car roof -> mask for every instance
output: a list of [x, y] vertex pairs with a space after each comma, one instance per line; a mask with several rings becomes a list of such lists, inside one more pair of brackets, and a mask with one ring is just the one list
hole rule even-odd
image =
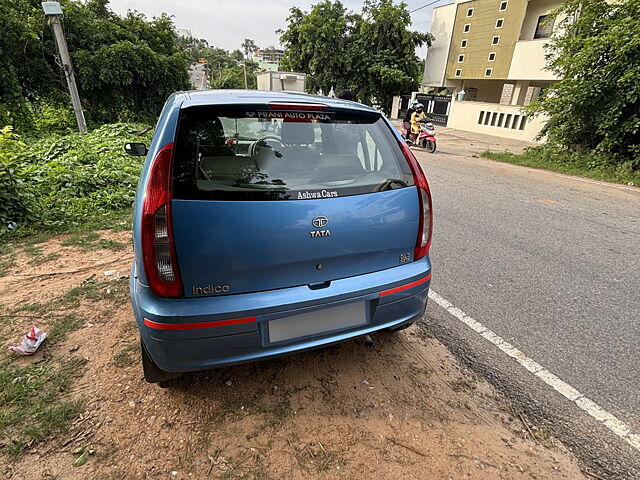
[[318, 95], [314, 95], [298, 92], [276, 91], [242, 90], [235, 89], [224, 90], [198, 90], [179, 92], [177, 96], [183, 96], [183, 100], [181, 108], [186, 108], [194, 106], [209, 105], [254, 104], [267, 104], [271, 102], [319, 103], [321, 103], [330, 107], [356, 110], [372, 112], [379, 112], [373, 108], [356, 102]]

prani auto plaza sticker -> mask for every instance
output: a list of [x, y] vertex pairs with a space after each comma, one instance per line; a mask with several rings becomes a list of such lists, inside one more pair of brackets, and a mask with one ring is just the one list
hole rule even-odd
[[248, 111], [245, 116], [250, 118], [281, 119], [306, 120], [309, 121], [322, 121], [331, 119], [326, 113], [310, 112], [300, 112], [266, 111]]

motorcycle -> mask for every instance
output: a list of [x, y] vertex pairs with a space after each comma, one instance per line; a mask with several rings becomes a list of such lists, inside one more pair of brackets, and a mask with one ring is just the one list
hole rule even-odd
[[435, 128], [432, 122], [427, 118], [423, 118], [425, 119], [420, 120], [420, 132], [414, 144], [422, 148], [425, 148], [428, 152], [433, 153], [436, 151], [436, 147]]

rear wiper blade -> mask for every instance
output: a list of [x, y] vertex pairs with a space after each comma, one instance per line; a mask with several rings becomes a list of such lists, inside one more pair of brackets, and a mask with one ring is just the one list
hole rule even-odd
[[404, 180], [400, 179], [387, 179], [381, 184], [376, 188], [376, 191], [383, 191], [387, 190], [394, 189], [393, 185], [397, 185], [401, 188], [408, 187], [408, 185]]

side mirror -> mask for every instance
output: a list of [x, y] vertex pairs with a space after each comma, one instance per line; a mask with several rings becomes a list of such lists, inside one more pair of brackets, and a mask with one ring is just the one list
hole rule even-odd
[[126, 143], [124, 147], [125, 152], [130, 155], [135, 156], [144, 156], [147, 154], [148, 150], [144, 143]]

